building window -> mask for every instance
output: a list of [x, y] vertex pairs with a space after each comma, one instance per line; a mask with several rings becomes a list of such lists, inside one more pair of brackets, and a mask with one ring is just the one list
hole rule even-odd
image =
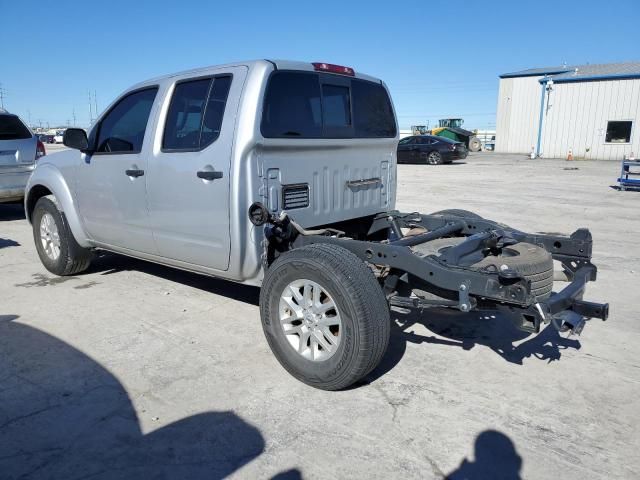
[[630, 143], [632, 126], [632, 121], [609, 121], [607, 124], [605, 143]]

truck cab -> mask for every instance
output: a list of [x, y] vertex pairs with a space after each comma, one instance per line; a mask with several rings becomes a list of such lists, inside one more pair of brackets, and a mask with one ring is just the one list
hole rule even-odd
[[[260, 284], [260, 234], [248, 223], [246, 211], [251, 202], [260, 201], [275, 215], [284, 210], [295, 212], [296, 220], [306, 228], [374, 214], [395, 207], [395, 147], [397, 143], [397, 127], [390, 97], [382, 81], [348, 69], [338, 72], [325, 64], [261, 60], [199, 69], [149, 80], [134, 86], [114, 101], [89, 129], [87, 149], [67, 151], [50, 156], [30, 182], [46, 184], [49, 180], [40, 181], [41, 175], [48, 171], [69, 187], [68, 197], [58, 200], [65, 208], [74, 237], [82, 247], [102, 248], [252, 284]], [[38, 197], [31, 195], [27, 201], [27, 213], [31, 211]]]

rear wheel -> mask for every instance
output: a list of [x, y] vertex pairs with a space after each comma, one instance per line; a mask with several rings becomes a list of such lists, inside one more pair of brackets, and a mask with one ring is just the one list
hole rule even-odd
[[260, 296], [261, 319], [266, 338], [276, 358], [289, 373], [303, 382], [320, 389], [335, 390], [346, 388], [366, 375], [378, 365], [388, 345], [390, 329], [390, 318], [388, 305], [381, 288], [370, 269], [357, 257], [343, 248], [330, 245], [315, 244], [288, 252], [278, 259], [266, 272]]
[[477, 137], [473, 137], [469, 139], [469, 151], [473, 152], [477, 152], [480, 151], [482, 146], [480, 141]]
[[63, 276], [76, 274], [87, 269], [92, 257], [91, 251], [82, 247], [77, 243], [70, 230], [64, 216], [57, 206], [54, 197], [50, 195], [40, 198], [37, 202], [34, 209], [32, 219], [34, 241], [41, 261], [47, 270], [57, 275]]

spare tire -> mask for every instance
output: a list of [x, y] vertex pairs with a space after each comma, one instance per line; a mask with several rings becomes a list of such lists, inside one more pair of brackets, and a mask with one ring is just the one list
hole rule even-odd
[[[553, 260], [551, 254], [543, 248], [525, 242], [521, 242], [503, 248], [499, 255], [489, 255], [467, 267], [474, 270], [497, 270], [508, 268], [512, 269], [526, 279], [531, 280], [531, 291], [537, 300], [544, 300], [550, 296], [553, 286]], [[455, 237], [438, 239], [413, 247], [414, 251], [424, 255], [438, 255], [447, 249], [464, 241], [466, 237]]]
[[461, 209], [446, 209], [432, 213], [432, 215], [451, 215], [465, 218], [474, 219], [482, 219], [483, 217], [473, 212], [467, 210]]

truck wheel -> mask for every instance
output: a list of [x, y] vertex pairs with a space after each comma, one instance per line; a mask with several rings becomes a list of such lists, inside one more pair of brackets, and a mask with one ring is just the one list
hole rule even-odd
[[[529, 243], [522, 242], [502, 248], [500, 255], [489, 255], [467, 267], [474, 270], [499, 269], [505, 265], [518, 273], [523, 277], [531, 281], [531, 291], [538, 301], [548, 298], [553, 288], [553, 260], [551, 254], [545, 249]], [[444, 252], [448, 248], [464, 241], [466, 237], [455, 237], [438, 239], [412, 247], [422, 255], [437, 255]]]
[[447, 209], [432, 213], [432, 215], [450, 215], [457, 216], [465, 218], [474, 219], [482, 219], [483, 217], [473, 212], [462, 209]]
[[469, 151], [473, 152], [477, 152], [480, 151], [482, 146], [480, 141], [477, 137], [473, 137], [469, 139]]
[[37, 252], [42, 263], [48, 271], [61, 276], [71, 275], [87, 270], [91, 260], [91, 251], [78, 245], [69, 228], [63, 213], [59, 211], [53, 196], [49, 195], [41, 198], [37, 201], [32, 216], [33, 234]]
[[428, 164], [433, 165], [438, 165], [442, 163], [442, 158], [439, 152], [435, 151], [431, 151], [427, 156], [426, 159]]
[[284, 368], [297, 379], [319, 389], [334, 390], [346, 388], [363, 377], [376, 367], [385, 353], [389, 341], [390, 317], [388, 304], [380, 286], [371, 271], [362, 260], [342, 247], [324, 244], [315, 244], [290, 251], [279, 258], [266, 272], [260, 295], [260, 311], [265, 336], [273, 353]]

